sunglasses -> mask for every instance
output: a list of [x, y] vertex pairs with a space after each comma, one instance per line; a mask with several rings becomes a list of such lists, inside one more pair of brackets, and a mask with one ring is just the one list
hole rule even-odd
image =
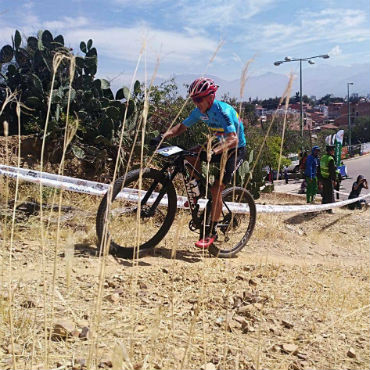
[[196, 103], [201, 103], [205, 97], [196, 97], [192, 98], [193, 102]]

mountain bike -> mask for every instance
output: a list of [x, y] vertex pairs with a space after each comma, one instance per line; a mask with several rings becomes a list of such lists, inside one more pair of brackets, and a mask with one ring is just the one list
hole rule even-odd
[[[178, 200], [173, 181], [177, 175], [181, 175], [186, 193], [191, 215], [191, 219], [188, 225], [190, 230], [199, 233], [211, 222], [212, 197], [209, 184], [206, 179], [186, 158], [199, 155], [176, 146], [168, 146], [155, 151], [163, 161], [161, 169], [148, 168], [132, 170], [114, 182], [111, 193], [107, 192], [99, 206], [96, 219], [96, 228], [99, 252], [102, 253], [105, 245], [109, 248], [108, 252], [121, 258], [130, 258], [142, 256], [146, 252], [154, 248], [166, 235], [174, 221]], [[225, 258], [233, 257], [245, 246], [252, 235], [256, 220], [256, 207], [253, 197], [246, 189], [239, 187], [231, 187], [223, 190], [222, 197], [223, 207], [221, 220], [217, 225], [218, 238], [208, 249], [210, 254]], [[201, 191], [199, 200], [190, 184], [195, 173]], [[206, 203], [202, 210], [200, 206], [201, 200]]]

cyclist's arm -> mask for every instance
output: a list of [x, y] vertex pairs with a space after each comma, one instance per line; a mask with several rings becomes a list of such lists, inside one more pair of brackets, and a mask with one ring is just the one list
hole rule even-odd
[[214, 152], [214, 154], [220, 154], [224, 151], [237, 147], [239, 142], [238, 138], [235, 132], [230, 132], [232, 133], [227, 134], [226, 139], [215, 147], [213, 150]]
[[163, 139], [168, 138], [175, 137], [181, 135], [185, 130], [186, 132], [187, 127], [181, 123], [180, 123], [168, 130], [163, 134]]

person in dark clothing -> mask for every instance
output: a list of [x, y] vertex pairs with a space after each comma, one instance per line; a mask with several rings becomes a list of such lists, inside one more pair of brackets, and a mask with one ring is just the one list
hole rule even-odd
[[287, 185], [289, 181], [288, 171], [288, 167], [286, 166], [284, 166], [284, 170], [283, 170], [285, 182]]
[[335, 190], [337, 191], [336, 195], [336, 199], [338, 200], [340, 199], [339, 196], [340, 185], [342, 180], [342, 176], [339, 169], [337, 167], [336, 172], [336, 181]]
[[319, 160], [318, 157], [320, 150], [319, 146], [314, 146], [310, 155], [308, 156], [306, 161], [304, 174], [305, 176], [307, 185], [306, 196], [307, 203], [313, 203], [313, 202], [318, 190], [317, 175], [317, 168], [319, 164]]
[[[334, 159], [334, 149], [335, 149], [333, 145], [327, 145], [326, 149], [327, 153], [322, 156], [320, 160], [320, 179], [323, 188], [322, 193], [322, 204], [335, 203], [334, 194], [334, 190], [336, 178], [336, 171]], [[332, 208], [327, 211], [329, 213], [333, 213]]]
[[[356, 182], [353, 183], [352, 190], [350, 194], [349, 195], [348, 199], [352, 199], [356, 198], [360, 196], [361, 191], [363, 188], [368, 189], [368, 185], [367, 181], [364, 177], [363, 175], [359, 175], [357, 178]], [[361, 209], [361, 203], [366, 203], [365, 199], [363, 199], [356, 202], [352, 203], [348, 205], [348, 208], [352, 210], [356, 208]]]
[[305, 173], [305, 167], [308, 154], [306, 150], [305, 152], [301, 153], [301, 157], [299, 163], [299, 169], [301, 176], [303, 179], [299, 192], [299, 194], [304, 194], [306, 191], [306, 187], [307, 185], [305, 176], [304, 171]]

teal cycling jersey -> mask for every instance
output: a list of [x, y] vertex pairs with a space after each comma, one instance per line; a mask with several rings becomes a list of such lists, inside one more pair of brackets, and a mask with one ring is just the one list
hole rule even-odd
[[200, 120], [206, 123], [212, 132], [221, 140], [231, 133], [236, 133], [238, 137], [238, 147], [246, 147], [246, 142], [243, 124], [234, 108], [227, 103], [216, 100], [214, 102], [210, 109], [204, 114], [197, 108], [194, 109], [189, 116], [182, 122], [186, 127], [190, 127]]

